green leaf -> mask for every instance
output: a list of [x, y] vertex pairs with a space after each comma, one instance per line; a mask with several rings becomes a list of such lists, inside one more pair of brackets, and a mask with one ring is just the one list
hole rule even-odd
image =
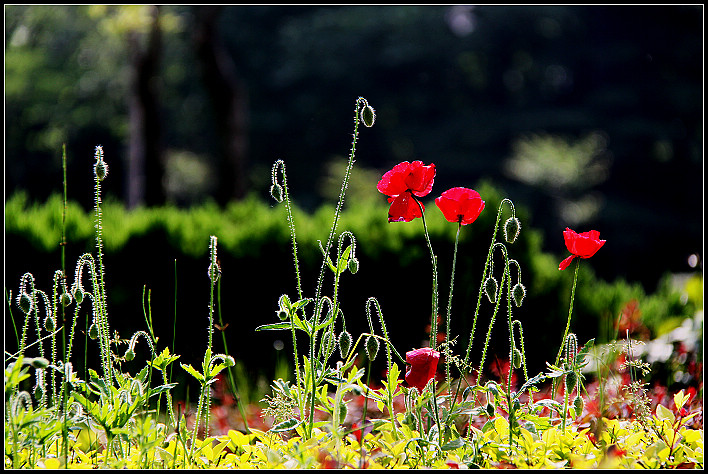
[[656, 409], [656, 415], [659, 420], [669, 420], [672, 424], [675, 420], [675, 419], [674, 415], [671, 410], [670, 410], [662, 405], [658, 405]]
[[282, 432], [294, 429], [303, 422], [294, 418], [281, 422], [274, 426], [269, 430], [272, 432]]
[[203, 383], [205, 379], [203, 375], [195, 370], [191, 365], [187, 365], [180, 363], [180, 366], [189, 373], [196, 378], [199, 382]]

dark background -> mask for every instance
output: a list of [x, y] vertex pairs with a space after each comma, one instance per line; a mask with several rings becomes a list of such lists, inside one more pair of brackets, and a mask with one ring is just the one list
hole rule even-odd
[[[528, 213], [524, 225], [541, 231], [544, 251], [565, 258], [562, 230], [568, 225], [579, 232], [596, 228], [609, 242], [591, 263], [598, 278], [639, 282], [651, 293], [664, 273], [690, 271], [686, 258], [703, 250], [703, 6], [342, 6], [106, 7], [6, 6], [5, 198], [22, 189], [38, 202], [61, 190], [61, 145], [67, 146], [70, 198], [90, 209], [93, 199], [91, 168], [94, 145], [102, 144], [111, 170], [103, 191], [131, 208], [172, 203], [185, 207], [212, 199], [221, 206], [252, 193], [267, 200], [271, 165], [277, 158], [286, 160], [291, 193], [297, 204], [310, 211], [337, 198], [324, 184], [329, 177], [328, 164], [349, 155], [354, 101], [361, 95], [378, 111], [375, 127], [361, 131], [356, 166], [382, 173], [400, 161], [419, 159], [437, 166], [434, 195], [452, 186], [476, 186], [482, 179], [491, 182]], [[138, 264], [146, 244], [136, 241], [106, 262], [114, 281], [128, 280], [146, 264]], [[14, 288], [22, 272], [41, 270], [12, 254], [6, 240], [6, 287]], [[177, 246], [157, 249], [147, 271], [171, 276]], [[253, 277], [232, 268], [258, 268], [258, 261], [232, 261], [224, 254], [224, 285]], [[535, 180], [513, 173], [513, 164], [525, 161], [539, 172]], [[117, 300], [140, 299], [139, 289], [116, 288]], [[427, 282], [429, 261], [423, 252], [417, 274]], [[270, 278], [276, 295], [293, 286], [288, 273], [280, 286]], [[204, 260], [194, 259], [195, 274], [206, 273]], [[200, 293], [194, 306], [202, 311], [208, 300]], [[286, 240], [276, 244], [289, 265]], [[252, 336], [258, 341], [273, 340], [268, 334]]]

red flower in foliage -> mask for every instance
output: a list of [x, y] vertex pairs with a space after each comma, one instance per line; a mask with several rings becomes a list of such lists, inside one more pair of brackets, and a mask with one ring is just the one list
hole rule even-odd
[[421, 348], [410, 351], [406, 353], [406, 363], [411, 365], [406, 372], [405, 379], [408, 384], [422, 392], [430, 379], [434, 378], [437, 369], [437, 365], [440, 357], [440, 353], [430, 348]]
[[594, 230], [578, 234], [568, 227], [563, 233], [567, 249], [573, 254], [561, 262], [559, 266], [559, 270], [563, 270], [567, 268], [573, 259], [577, 257], [584, 258], [591, 258], [607, 241], [599, 239], [600, 233]]
[[377, 185], [378, 190], [389, 197], [388, 201], [391, 205], [389, 211], [388, 222], [395, 222], [403, 221], [408, 222], [418, 217], [422, 217], [421, 208], [425, 210], [421, 202], [420, 207], [413, 196], [422, 197], [430, 193], [432, 188], [435, 175], [435, 164], [423, 165], [423, 161], [414, 161], [410, 163], [406, 161], [398, 164], [392, 169], [385, 173]]
[[441, 196], [436, 199], [435, 203], [449, 222], [458, 223], [462, 225], [466, 225], [475, 221], [485, 207], [485, 203], [477, 191], [468, 188], [460, 187], [456, 187], [443, 192]]

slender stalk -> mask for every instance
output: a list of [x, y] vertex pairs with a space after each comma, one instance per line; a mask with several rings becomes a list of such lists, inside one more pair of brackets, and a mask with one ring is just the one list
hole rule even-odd
[[[451, 312], [453, 293], [455, 272], [459, 237], [462, 226], [461, 222], [460, 222], [457, 229], [454, 248], [453, 259], [450, 283], [450, 290], [448, 300], [446, 319], [446, 346], [448, 351], [450, 351], [451, 317]], [[446, 378], [449, 389], [451, 389], [450, 358], [446, 356]], [[450, 399], [448, 406], [451, 407], [455, 403]]]
[[[236, 398], [239, 411], [244, 422], [245, 429], [247, 433], [251, 432], [249, 427], [247, 418], [238, 389], [233, 376], [233, 367], [228, 367], [227, 370], [231, 387]], [[219, 325], [223, 327], [224, 323], [223, 322], [221, 308], [221, 280], [220, 278], [217, 284]], [[222, 329], [221, 334], [224, 350], [224, 354], [229, 355], [225, 334], [225, 333]]]
[[426, 240], [431, 257], [433, 279], [431, 325], [429, 347], [435, 349], [437, 345], [437, 327], [438, 305], [438, 292], [437, 269], [437, 259], [433, 250], [429, 235], [424, 211], [421, 202], [414, 196], [412, 196], [421, 211], [421, 216]]
[[580, 259], [577, 257], [574, 275], [574, 279], [572, 288], [571, 295], [569, 310], [566, 327], [563, 336], [560, 348], [555, 361], [556, 366], [559, 364], [561, 355], [564, 347], [565, 343], [569, 330], [570, 324], [573, 308], [574, 298], [577, 281]]

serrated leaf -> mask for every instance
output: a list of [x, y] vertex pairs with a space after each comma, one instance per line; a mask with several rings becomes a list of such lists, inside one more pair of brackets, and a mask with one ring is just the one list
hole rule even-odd
[[187, 365], [180, 363], [180, 366], [186, 371], [196, 378], [199, 382], [204, 382], [204, 376], [193, 368], [191, 364]]

